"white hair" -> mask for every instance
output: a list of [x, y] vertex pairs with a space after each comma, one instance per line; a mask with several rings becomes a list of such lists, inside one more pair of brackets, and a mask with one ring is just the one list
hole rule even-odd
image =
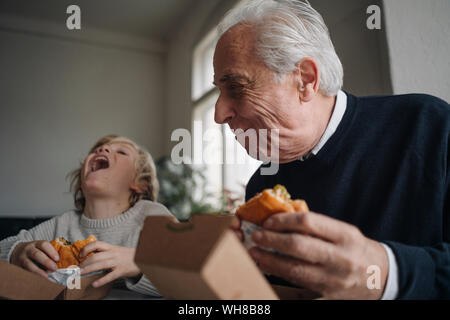
[[239, 24], [251, 24], [256, 34], [256, 53], [269, 69], [275, 72], [277, 80], [282, 81], [285, 75], [294, 71], [301, 60], [308, 57], [313, 59], [318, 65], [320, 80], [319, 90], [325, 95], [334, 97], [343, 86], [343, 67], [331, 41], [328, 29], [324, 22], [322, 17], [309, 3], [297, 0], [252, 0], [229, 11], [218, 26], [219, 38], [232, 27]]

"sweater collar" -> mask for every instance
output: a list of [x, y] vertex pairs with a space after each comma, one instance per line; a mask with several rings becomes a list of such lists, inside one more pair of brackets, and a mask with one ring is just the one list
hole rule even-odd
[[337, 93], [335, 104], [332, 115], [324, 133], [319, 141], [310, 152], [303, 156], [299, 158], [300, 162], [306, 160], [312, 156], [317, 154], [330, 138], [334, 134], [342, 119], [346, 110], [347, 106], [347, 95], [341, 90]]
[[[344, 92], [347, 98], [347, 101], [345, 111], [341, 119], [334, 132], [321, 147], [317, 154], [310, 156], [310, 159], [304, 159], [304, 161], [294, 161], [291, 163], [297, 163], [299, 162], [305, 164], [318, 161], [323, 162], [329, 162], [333, 160], [337, 155], [345, 149], [346, 145], [344, 141], [350, 128], [353, 126], [355, 120], [355, 116], [357, 112], [359, 103], [359, 99], [348, 92]], [[312, 161], [315, 159], [317, 161]]]
[[93, 229], [101, 229], [113, 227], [121, 224], [129, 219], [133, 216], [139, 211], [142, 204], [139, 200], [134, 206], [130, 208], [126, 211], [116, 216], [110, 218], [102, 219], [91, 219], [86, 217], [83, 212], [80, 219], [80, 223], [83, 227]]

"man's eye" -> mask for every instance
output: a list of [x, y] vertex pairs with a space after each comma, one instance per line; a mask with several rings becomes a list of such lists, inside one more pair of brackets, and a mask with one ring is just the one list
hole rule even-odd
[[230, 97], [237, 99], [242, 97], [243, 93], [243, 86], [238, 84], [231, 84], [227, 87]]
[[123, 151], [118, 151], [118, 153], [123, 155], [127, 155], [128, 154]]
[[236, 84], [232, 84], [228, 86], [228, 89], [234, 91], [240, 89], [244, 88], [243, 87], [242, 85]]

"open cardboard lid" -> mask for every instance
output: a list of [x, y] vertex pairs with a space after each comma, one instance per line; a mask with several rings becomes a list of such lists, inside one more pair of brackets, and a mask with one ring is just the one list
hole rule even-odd
[[276, 294], [257, 267], [242, 244], [229, 228], [235, 216], [221, 216], [199, 215], [192, 217], [191, 222], [177, 223], [172, 217], [164, 216], [153, 216], [147, 217], [140, 235], [135, 257], [135, 262], [164, 297], [171, 299], [195, 299], [199, 300], [208, 299], [251, 299], [278, 299]]
[[80, 280], [80, 289], [72, 289], [66, 288], [60, 295], [56, 300], [97, 300], [103, 298], [108, 295], [114, 284], [111, 282], [100, 287], [94, 288], [92, 285], [93, 282], [106, 275], [102, 273], [103, 274], [99, 274], [88, 276], [82, 276]]
[[40, 276], [4, 261], [0, 261], [0, 298], [19, 300], [53, 300], [66, 288], [63, 286], [52, 282]]
[[[170, 268], [194, 271], [199, 271], [213, 248], [223, 233], [229, 229], [234, 216], [194, 215], [189, 222], [177, 223], [174, 217], [166, 216], [155, 216], [147, 217], [140, 235], [139, 241], [136, 252], [135, 259], [137, 264], [156, 265]], [[186, 254], [190, 256], [186, 260]]]

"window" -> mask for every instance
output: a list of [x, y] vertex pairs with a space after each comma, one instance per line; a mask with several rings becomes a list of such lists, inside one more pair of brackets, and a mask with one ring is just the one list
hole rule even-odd
[[236, 140], [228, 125], [220, 125], [214, 122], [215, 104], [219, 95], [219, 90], [212, 85], [214, 75], [213, 64], [213, 57], [217, 39], [217, 32], [214, 28], [196, 47], [193, 56], [192, 92], [193, 108], [193, 120], [194, 164], [201, 164], [209, 184], [205, 187], [207, 192], [213, 194], [217, 200], [223, 192], [231, 193], [232, 197], [243, 199], [245, 192], [245, 186], [252, 175], [260, 165], [261, 162], [250, 157], [242, 146]]

